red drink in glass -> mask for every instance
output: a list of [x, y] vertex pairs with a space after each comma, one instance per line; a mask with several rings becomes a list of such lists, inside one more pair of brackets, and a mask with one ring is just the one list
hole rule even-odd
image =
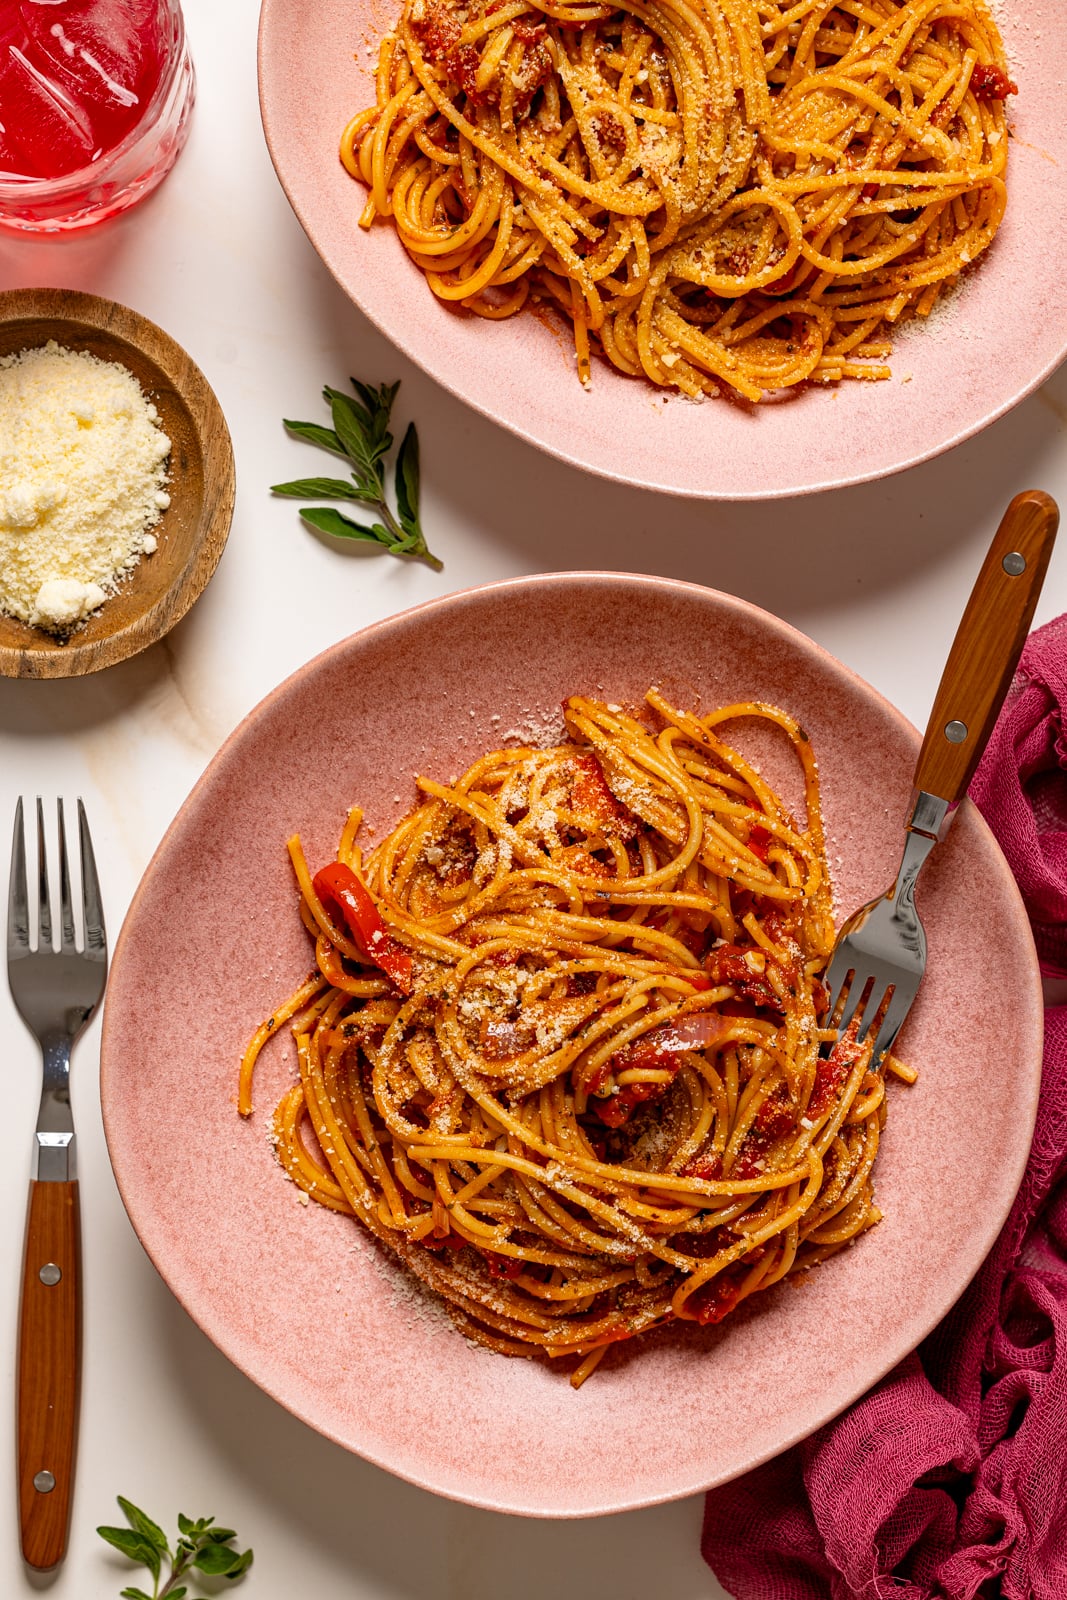
[[35, 231], [60, 231], [97, 222], [129, 206], [153, 189], [172, 166], [184, 142], [193, 94], [193, 78], [178, 0], [0, 0], [0, 225]]

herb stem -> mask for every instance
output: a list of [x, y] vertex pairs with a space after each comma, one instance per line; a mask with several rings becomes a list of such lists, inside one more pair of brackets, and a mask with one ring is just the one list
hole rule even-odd
[[375, 504], [387, 528], [396, 541], [406, 541], [407, 535], [397, 520], [384, 497], [384, 488], [383, 486], [382, 498], [378, 499]]
[[166, 1600], [167, 1597], [177, 1585], [181, 1577], [186, 1570], [189, 1563], [190, 1553], [183, 1552], [178, 1555], [170, 1575], [161, 1590], [154, 1594], [154, 1600]]
[[397, 556], [421, 560], [435, 570], [442, 570], [442, 562], [429, 551], [419, 520], [419, 445], [414, 424], [409, 424], [396, 456], [393, 469], [397, 510], [393, 511], [388, 502], [384, 463], [394, 441], [388, 425], [399, 383], [375, 388], [351, 379], [357, 398], [326, 385], [322, 395], [331, 409], [332, 429], [316, 423], [285, 419], [284, 426], [292, 434], [347, 460], [351, 468], [351, 483], [336, 478], [310, 477], [271, 486], [275, 494], [357, 502], [381, 519], [367, 525], [332, 507], [301, 507], [299, 515], [310, 526], [333, 537], [373, 543]]

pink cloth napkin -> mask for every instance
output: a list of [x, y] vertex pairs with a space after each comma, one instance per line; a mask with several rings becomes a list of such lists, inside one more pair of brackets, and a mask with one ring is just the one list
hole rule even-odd
[[[706, 1497], [702, 1554], [728, 1592], [745, 1600], [1067, 1600], [1067, 1006], [1048, 1006], [1042, 1087], [1032, 1152], [1020, 1191], [994, 1249], [953, 1311], [913, 1355], [838, 1419], [780, 1457]], [[970, 792], [997, 836], [1025, 897], [1045, 976], [1067, 978], [1067, 615], [1036, 632], [1027, 643], [1015, 682]]]

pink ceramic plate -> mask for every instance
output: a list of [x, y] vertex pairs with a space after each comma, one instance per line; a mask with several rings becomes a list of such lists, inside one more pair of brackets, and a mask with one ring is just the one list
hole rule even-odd
[[[885, 1221], [849, 1251], [710, 1331], [658, 1336], [612, 1354], [580, 1392], [542, 1365], [492, 1354], [470, 1344], [352, 1221], [303, 1204], [271, 1155], [267, 1121], [294, 1068], [290, 1040], [278, 1038], [256, 1076], [254, 1117], [242, 1123], [235, 1109], [237, 1063], [250, 1032], [307, 971], [311, 959], [283, 841], [299, 828], [312, 863], [332, 859], [348, 804], [359, 800], [379, 835], [412, 805], [414, 772], [448, 776], [505, 739], [552, 743], [568, 691], [633, 702], [654, 682], [680, 704], [709, 706], [747, 697], [781, 702], [801, 718], [818, 751], [838, 903], [846, 909], [880, 891], [895, 871], [916, 746], [915, 730], [872, 690], [805, 637], [749, 604], [697, 586], [651, 578], [589, 573], [521, 579], [455, 595], [375, 625], [312, 661], [265, 700], [224, 746], [171, 827], [137, 893], [116, 950], [104, 1021], [102, 1092], [107, 1139], [123, 1199], [145, 1247], [179, 1300], [220, 1348], [271, 1395], [330, 1438], [415, 1483], [483, 1507], [544, 1516], [590, 1515], [652, 1504], [721, 1482], [772, 1455], [838, 1412], [913, 1348], [959, 1295], [993, 1241], [1024, 1170], [1039, 1080], [1042, 1018], [1037, 965], [1018, 893], [988, 830], [968, 805], [919, 885], [931, 952], [930, 971], [900, 1047], [922, 1073], [915, 1089], [894, 1088], [876, 1185]], [[756, 754], [766, 772], [796, 797], [791, 753], [774, 744]]]
[[1011, 103], [1013, 125], [1008, 216], [987, 259], [928, 326], [900, 333], [890, 381], [808, 391], [758, 408], [721, 401], [698, 405], [663, 394], [596, 361], [591, 392], [581, 389], [566, 335], [526, 314], [498, 323], [444, 309], [405, 255], [391, 226], [379, 222], [365, 235], [356, 225], [365, 192], [343, 170], [336, 151], [341, 130], [355, 110], [374, 103], [372, 45], [393, 25], [401, 0], [262, 0], [259, 91], [268, 144], [281, 182], [314, 247], [346, 292], [397, 346], [458, 397], [547, 452], [612, 479], [688, 495], [724, 499], [771, 498], [866, 481], [926, 460], [970, 437], [1032, 392], [1067, 355], [1067, 276], [1059, 265], [1067, 232], [1067, 119], [1063, 115], [1062, 62], [1067, 51], [1067, 10], [1061, 0], [1001, 0], [997, 12], [1020, 93]]

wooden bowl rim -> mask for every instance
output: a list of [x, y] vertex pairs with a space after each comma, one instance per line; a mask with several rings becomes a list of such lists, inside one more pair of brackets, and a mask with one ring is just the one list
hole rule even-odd
[[179, 343], [149, 318], [120, 302], [76, 290], [51, 288], [0, 290], [0, 330], [22, 321], [55, 323], [54, 337], [62, 345], [64, 326], [87, 328], [135, 347], [165, 373], [186, 406], [200, 444], [204, 470], [201, 517], [205, 506], [214, 507], [209, 517], [198, 526], [193, 547], [200, 560], [188, 563], [172, 585], [145, 611], [133, 617], [104, 638], [67, 644], [63, 649], [0, 644], [0, 675], [8, 677], [65, 678], [102, 670], [135, 655], [163, 638], [194, 604], [213, 575], [229, 535], [236, 491], [236, 478], [231, 436], [220, 404], [204, 373]]

